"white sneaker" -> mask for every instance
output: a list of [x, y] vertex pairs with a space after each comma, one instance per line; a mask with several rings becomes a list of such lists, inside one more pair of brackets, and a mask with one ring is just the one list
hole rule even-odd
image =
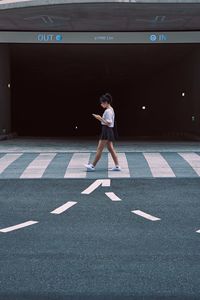
[[111, 171], [121, 171], [121, 167], [120, 166], [116, 166], [112, 168]]
[[95, 167], [91, 164], [87, 164], [83, 165], [87, 168], [87, 171], [95, 171]]

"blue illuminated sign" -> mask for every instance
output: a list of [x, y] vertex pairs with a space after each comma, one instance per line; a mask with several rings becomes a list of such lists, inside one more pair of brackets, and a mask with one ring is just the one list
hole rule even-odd
[[150, 40], [153, 42], [157, 40], [157, 36], [155, 35], [150, 35]]
[[159, 41], [162, 42], [167, 41], [167, 35], [165, 34], [151, 34], [149, 38], [151, 42], [155, 42]]
[[60, 35], [56, 35], [56, 40], [58, 41], [62, 41], [62, 35], [58, 34]]
[[37, 36], [37, 40], [40, 42], [49, 42], [58, 41], [58, 42], [62, 41], [62, 35], [60, 34], [54, 35], [56, 34], [43, 33], [39, 33]]

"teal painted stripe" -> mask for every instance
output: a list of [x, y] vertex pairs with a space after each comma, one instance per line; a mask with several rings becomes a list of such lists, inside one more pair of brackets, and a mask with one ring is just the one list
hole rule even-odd
[[148, 164], [143, 154], [144, 153], [126, 153], [126, 155], [128, 163], [130, 173], [130, 177], [140, 178], [141, 177], [148, 177], [152, 178], [153, 177]]
[[173, 153], [161, 153], [164, 158], [165, 158], [172, 169], [176, 176], [177, 177], [198, 177], [196, 173], [193, 169], [178, 153]]
[[[87, 178], [89, 179], [104, 178], [108, 178], [108, 153], [102, 153], [101, 159], [100, 159], [95, 168], [95, 171], [93, 172], [87, 172]], [[93, 162], [95, 155], [95, 153], [91, 153], [90, 162]]]
[[69, 163], [72, 157], [73, 153], [57, 153], [57, 154], [48, 166], [43, 175], [42, 178], [64, 178], [65, 173]]
[[23, 153], [20, 157], [6, 168], [2, 174], [0, 174], [0, 178], [19, 178], [20, 176], [31, 162], [39, 155], [36, 153]]

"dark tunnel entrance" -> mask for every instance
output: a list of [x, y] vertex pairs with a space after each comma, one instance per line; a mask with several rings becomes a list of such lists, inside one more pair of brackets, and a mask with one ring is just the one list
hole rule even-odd
[[92, 117], [92, 113], [103, 113], [98, 101], [100, 95], [106, 92], [112, 93], [119, 135], [122, 138], [148, 136], [160, 137], [175, 136], [200, 135], [200, 103], [199, 99], [200, 57], [200, 48], [198, 44], [131, 44], [94, 45], [85, 44], [71, 45], [12, 44], [11, 49], [12, 121], [12, 130], [20, 136], [77, 137], [85, 136], [96, 137], [99, 132], [100, 124]]

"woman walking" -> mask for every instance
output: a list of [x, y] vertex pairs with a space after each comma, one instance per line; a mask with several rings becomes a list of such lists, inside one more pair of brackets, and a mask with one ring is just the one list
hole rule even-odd
[[114, 133], [113, 128], [114, 130], [115, 115], [113, 107], [111, 105], [112, 101], [112, 97], [108, 92], [100, 97], [100, 102], [101, 106], [105, 109], [104, 113], [102, 117], [99, 115], [93, 114], [94, 117], [101, 122], [102, 128], [100, 139], [98, 145], [96, 154], [93, 163], [88, 163], [90, 164], [85, 165], [88, 171], [95, 171], [95, 167], [97, 163], [101, 157], [103, 150], [106, 144], [110, 153], [115, 164], [115, 166], [110, 170], [115, 171], [119, 171], [121, 170], [116, 152], [113, 145], [114, 139], [115, 141]]

